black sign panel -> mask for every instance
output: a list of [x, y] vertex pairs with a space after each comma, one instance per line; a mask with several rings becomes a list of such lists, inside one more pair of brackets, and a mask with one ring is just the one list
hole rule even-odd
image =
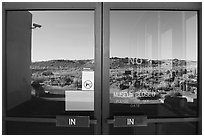
[[147, 121], [146, 123], [147, 119], [147, 116], [114, 116], [114, 127], [128, 127], [143, 126], [147, 126]]
[[56, 126], [63, 127], [89, 127], [90, 125], [90, 121], [89, 116], [56, 116]]

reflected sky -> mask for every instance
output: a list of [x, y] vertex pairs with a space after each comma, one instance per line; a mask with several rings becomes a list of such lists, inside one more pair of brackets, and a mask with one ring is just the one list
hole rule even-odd
[[151, 59], [171, 59], [173, 58], [189, 60], [197, 60], [197, 13], [194, 11], [111, 11], [110, 16], [110, 57], [131, 57]]
[[32, 15], [33, 23], [36, 23], [42, 25], [42, 28], [39, 28], [32, 30], [32, 61], [42, 61], [58, 59], [67, 59], [71, 60], [80, 59], [94, 59], [94, 11], [31, 11]]
[[[111, 11], [110, 18], [110, 57], [134, 57], [152, 59], [170, 59], [174, 58], [190, 60], [197, 60], [197, 13], [194, 11]], [[79, 59], [94, 59], [94, 11], [32, 11], [33, 18], [33, 22], [42, 25], [42, 28], [32, 30], [32, 61], [38, 61], [60, 59], [68, 59], [72, 60]]]

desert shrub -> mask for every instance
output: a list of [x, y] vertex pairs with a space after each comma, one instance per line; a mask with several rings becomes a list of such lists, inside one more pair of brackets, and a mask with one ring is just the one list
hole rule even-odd
[[55, 75], [50, 71], [46, 71], [41, 74], [45, 76]]
[[39, 97], [44, 95], [45, 94], [44, 89], [40, 83], [39, 81], [33, 81], [31, 85], [34, 89], [35, 91], [36, 96], [38, 96]]
[[40, 83], [43, 83], [46, 79], [42, 77], [38, 78], [40, 77], [36, 78], [35, 77], [34, 82]]
[[68, 76], [66, 76], [64, 80], [65, 80], [65, 85], [69, 85], [74, 81]]

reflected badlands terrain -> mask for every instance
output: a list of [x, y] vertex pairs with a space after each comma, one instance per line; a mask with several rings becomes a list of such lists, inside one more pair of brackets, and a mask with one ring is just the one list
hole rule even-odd
[[[170, 97], [181, 98], [186, 98], [187, 102], [193, 102], [197, 97], [197, 61], [190, 61], [174, 59], [160, 60], [153, 60], [134, 58], [133, 59], [125, 58], [112, 57], [110, 60], [110, 103], [135, 104], [153, 104], [164, 103], [165, 99]], [[31, 83], [32, 87], [32, 95], [43, 98], [53, 98], [64, 101], [65, 90], [81, 90], [82, 86], [82, 71], [88, 68], [94, 71], [94, 60], [50, 60], [52, 61], [33, 62], [31, 66], [32, 72], [32, 79]]]
[[85, 69], [89, 69], [93, 70], [94, 68], [94, 61], [92, 60], [51, 60], [49, 61], [33, 62], [31, 66], [32, 72], [31, 84], [32, 88], [32, 94], [33, 96], [50, 98], [53, 97], [60, 97], [62, 98], [58, 100], [63, 100], [64, 102], [65, 90], [79, 90], [79, 92], [82, 88], [82, 71]]
[[110, 81], [110, 99], [111, 103], [139, 104], [145, 104], [164, 103], [165, 99], [169, 97], [175, 97], [186, 98], [188, 102], [193, 102], [193, 100], [197, 98], [197, 61], [188, 61], [175, 59], [159, 60], [138, 59], [138, 58], [131, 59], [125, 58], [111, 58]]

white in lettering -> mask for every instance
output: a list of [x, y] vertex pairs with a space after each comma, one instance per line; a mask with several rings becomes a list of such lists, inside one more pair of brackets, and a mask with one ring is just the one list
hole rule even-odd
[[71, 125], [76, 125], [76, 119], [68, 119], [68, 124]]
[[127, 119], [127, 125], [134, 125], [134, 119]]

